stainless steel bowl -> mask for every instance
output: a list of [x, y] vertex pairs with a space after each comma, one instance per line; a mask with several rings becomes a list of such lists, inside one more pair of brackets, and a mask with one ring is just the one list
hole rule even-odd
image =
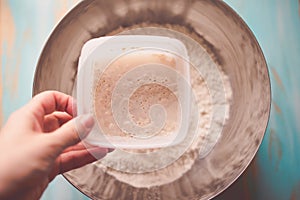
[[81, 49], [84, 43], [92, 38], [117, 33], [124, 29], [129, 30], [136, 27], [159, 26], [181, 31], [198, 41], [212, 56], [229, 78], [233, 93], [232, 101], [230, 105], [230, 116], [229, 120], [223, 129], [222, 136], [212, 151], [204, 158], [196, 160], [191, 169], [178, 179], [167, 184], [145, 188], [137, 188], [129, 184], [120, 181], [95, 165], [88, 165], [79, 169], [66, 173], [65, 177], [77, 188], [88, 196], [94, 199], [208, 199], [212, 198], [224, 190], [236, 180], [247, 167], [256, 153], [264, 135], [268, 120], [270, 109], [271, 94], [269, 77], [265, 59], [257, 41], [251, 31], [239, 16], [228, 6], [222, 1], [184, 0], [154, 0], [150, 1], [144, 0], [84, 0], [68, 13], [52, 33], [41, 55], [36, 71], [33, 89], [34, 95], [42, 91], [51, 89], [71, 94], [77, 72], [77, 65]]

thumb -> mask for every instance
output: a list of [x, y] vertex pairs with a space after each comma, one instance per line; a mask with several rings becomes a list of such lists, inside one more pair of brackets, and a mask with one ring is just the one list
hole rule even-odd
[[57, 141], [60, 141], [60, 146], [64, 149], [70, 146], [72, 146], [78, 143], [87, 136], [92, 129], [94, 125], [94, 119], [92, 115], [88, 114], [89, 115], [84, 115], [77, 117], [73, 119], [68, 122], [51, 134], [54, 138], [55, 137]]

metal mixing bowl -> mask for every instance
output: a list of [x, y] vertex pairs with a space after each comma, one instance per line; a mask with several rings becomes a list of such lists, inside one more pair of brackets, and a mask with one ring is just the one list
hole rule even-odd
[[271, 96], [269, 74], [263, 54], [253, 34], [240, 17], [228, 6], [222, 1], [184, 0], [109, 0], [84, 0], [68, 13], [52, 33], [41, 55], [36, 71], [33, 89], [34, 95], [42, 91], [51, 89], [71, 94], [76, 76], [78, 60], [82, 46], [89, 39], [119, 32], [121, 27], [129, 30], [134, 27], [156, 25], [169, 28], [176, 27], [182, 27], [197, 41], [201, 41], [207, 50], [214, 58], [228, 77], [233, 91], [230, 107], [230, 118], [223, 129], [222, 136], [212, 151], [205, 158], [197, 159], [190, 170], [172, 183], [146, 188], [137, 188], [129, 184], [123, 183], [99, 168], [95, 165], [88, 165], [79, 169], [66, 173], [65, 177], [78, 189], [93, 199], [207, 199], [212, 198], [224, 190], [236, 180], [247, 167], [256, 153], [264, 135], [269, 116]]

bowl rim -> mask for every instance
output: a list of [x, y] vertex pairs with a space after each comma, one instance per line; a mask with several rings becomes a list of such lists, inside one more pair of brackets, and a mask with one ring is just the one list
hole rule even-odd
[[[222, 193], [232, 185], [244, 173], [251, 163], [256, 155], [262, 143], [268, 128], [270, 120], [270, 116], [272, 107], [272, 91], [270, 75], [270, 70], [268, 66], [267, 62], [262, 49], [257, 39], [254, 34], [250, 28], [239, 14], [231, 7], [227, 3], [223, 1], [212, 1], [211, 4], [216, 4], [223, 9], [231, 13], [239, 22], [245, 29], [245, 30], [253, 40], [255, 46], [257, 46], [260, 54], [266, 67], [267, 71], [266, 76], [267, 74], [267, 81], [269, 89], [269, 94], [267, 94], [268, 98], [267, 117], [266, 123], [263, 127], [264, 127], [264, 131], [261, 135], [260, 140], [253, 154], [246, 165], [242, 169], [237, 176], [232, 179], [229, 184], [217, 191], [211, 196], [208, 199], [214, 198]], [[72, 19], [71, 17], [72, 13], [76, 12], [79, 8], [89, 4], [95, 0], [83, 0], [78, 3], [70, 10], [68, 12], [53, 29], [45, 43], [38, 60], [34, 74], [34, 77], [32, 91], [32, 96], [34, 96], [40, 92], [37, 88], [38, 79], [40, 72], [40, 68], [41, 62], [44, 56], [44, 52], [50, 48], [49, 43], [50, 41], [55, 40], [55, 36], [59, 33], [59, 29], [60, 29]], [[89, 198], [94, 198], [85, 192], [73, 183], [67, 178], [65, 174], [61, 175], [75, 188], [80, 192]], [[200, 0], [195, 0], [198, 1]]]

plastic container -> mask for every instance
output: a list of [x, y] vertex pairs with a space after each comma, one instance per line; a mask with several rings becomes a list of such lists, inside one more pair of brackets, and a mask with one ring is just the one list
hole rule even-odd
[[141, 149], [166, 147], [180, 143], [185, 137], [188, 131], [191, 95], [188, 58], [187, 51], [183, 43], [178, 40], [167, 37], [157, 36], [129, 35], [119, 35], [121, 36], [102, 37], [88, 41], [83, 47], [79, 61], [77, 79], [77, 111], [78, 115], [92, 113], [96, 120], [96, 124], [89, 135], [84, 141], [89, 144], [98, 146], [114, 148]]

